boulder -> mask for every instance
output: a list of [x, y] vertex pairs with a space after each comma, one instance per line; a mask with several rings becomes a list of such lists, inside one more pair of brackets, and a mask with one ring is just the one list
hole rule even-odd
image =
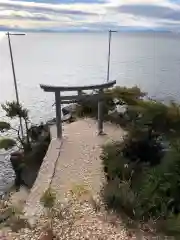
[[[62, 122], [65, 122], [73, 120], [73, 113], [75, 113], [77, 108], [77, 104], [68, 104], [70, 105], [65, 105], [67, 106], [63, 107], [62, 106], [61, 117]], [[53, 125], [56, 124], [56, 118], [52, 118], [54, 119], [47, 121], [48, 126], [49, 125]]]
[[77, 104], [75, 103], [67, 105], [66, 106], [62, 108], [62, 111], [63, 115], [72, 114], [76, 111], [77, 107]]
[[11, 155], [10, 160], [16, 176], [15, 181], [15, 185], [18, 189], [22, 183], [22, 179], [21, 177], [22, 171], [24, 164], [23, 160], [24, 158], [24, 153], [20, 151], [18, 151], [11, 153]]
[[32, 125], [30, 129], [29, 130], [29, 135], [32, 141], [40, 141], [42, 137], [46, 136], [47, 135], [49, 131], [48, 126], [47, 124], [43, 124], [43, 123], [42, 121], [40, 125]]

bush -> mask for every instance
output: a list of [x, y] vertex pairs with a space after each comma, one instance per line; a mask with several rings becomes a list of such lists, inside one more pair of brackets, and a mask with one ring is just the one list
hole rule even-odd
[[122, 210], [131, 217], [135, 219], [139, 219], [141, 221], [145, 221], [154, 220], [157, 224], [157, 228], [165, 226], [169, 233], [179, 234], [179, 226], [178, 228], [180, 209], [180, 145], [178, 141], [171, 143], [171, 148], [162, 159], [160, 163], [154, 166], [148, 165], [141, 162], [133, 162], [129, 159], [124, 157], [122, 153], [124, 147], [124, 143], [116, 143], [103, 146], [103, 152], [101, 157], [103, 161], [105, 174], [108, 175], [107, 180], [107, 184], [103, 187], [102, 195], [108, 207], [119, 211]]
[[[115, 106], [113, 100], [115, 98], [116, 98], [126, 103], [126, 104], [135, 105], [139, 99], [140, 99], [146, 95], [147, 94], [143, 92], [137, 87], [136, 86], [131, 88], [121, 87], [116, 87], [105, 91], [104, 98], [104, 115], [106, 119], [107, 117], [109, 109], [110, 110]], [[79, 102], [79, 106], [77, 110], [78, 115], [81, 117], [87, 116], [92, 117], [97, 117], [98, 107], [98, 103], [97, 99], [92, 97], [92, 98], [87, 100], [85, 99]]]
[[107, 185], [105, 185], [102, 192], [102, 196], [108, 208], [113, 209], [114, 209], [119, 212], [123, 211], [122, 210], [128, 215], [133, 218], [136, 217], [136, 210], [138, 202], [137, 201], [137, 197], [133, 191], [132, 190], [128, 181], [126, 181], [119, 183], [119, 182], [116, 178], [115, 180], [109, 181]]
[[123, 144], [124, 146], [122, 150], [122, 152], [123, 156], [129, 159], [130, 161], [147, 162], [151, 165], [154, 165], [159, 164], [163, 156], [163, 148], [161, 143], [158, 139], [159, 135], [150, 128], [149, 129], [147, 128], [148, 129], [137, 130], [137, 129], [130, 132], [128, 134]]
[[0, 141], [0, 149], [5, 149], [6, 150], [11, 148], [15, 146], [16, 144], [15, 140], [8, 138], [1, 138]]
[[180, 169], [180, 150], [172, 148], [170, 152], [164, 157], [162, 164], [153, 168], [148, 171], [144, 179], [141, 183], [139, 194], [139, 198], [141, 202], [141, 207], [143, 211], [143, 216], [147, 218], [159, 218], [166, 219], [170, 216], [179, 214], [180, 212]]
[[101, 158], [103, 161], [104, 171], [106, 175], [108, 181], [111, 180], [118, 178], [123, 181], [129, 180], [131, 176], [132, 172], [132, 171], [134, 168], [134, 164], [130, 163], [127, 159], [122, 156], [122, 143], [120, 142], [116, 142], [116, 143], [103, 146], [103, 150], [102, 153]]
[[[5, 137], [1, 137], [0, 135], [0, 149], [4, 149], [6, 150], [11, 148], [15, 146], [16, 145], [16, 141], [10, 138]], [[11, 129], [11, 125], [9, 123], [2, 121], [0, 121], [0, 133], [3, 133]]]
[[0, 132], [2, 132], [10, 130], [11, 127], [9, 123], [2, 121], [0, 121]]
[[[144, 127], [144, 125], [151, 124], [152, 128], [156, 131], [167, 136], [173, 136], [171, 135], [179, 136], [180, 130], [180, 107], [177, 103], [172, 102], [168, 105], [163, 104], [163, 103], [151, 100], [146, 101], [144, 100], [138, 100], [136, 106], [128, 107], [130, 108], [129, 115], [132, 115], [131, 120], [135, 125], [140, 127]], [[137, 118], [137, 115], [139, 115], [142, 117]]]
[[[137, 86], [131, 88], [121, 87], [115, 87], [111, 89], [106, 90], [104, 96], [104, 106], [103, 104], [104, 119], [120, 125], [124, 127], [138, 126], [143, 129], [145, 125], [150, 124], [154, 130], [162, 134], [178, 136], [180, 132], [180, 106], [172, 101], [168, 106], [160, 102], [152, 100], [144, 100], [146, 93], [142, 92]], [[97, 118], [98, 108], [97, 99], [93, 97], [90, 99], [85, 99], [80, 101], [77, 110], [77, 115], [81, 117], [92, 117]], [[113, 101], [114, 98], [124, 102], [127, 106], [127, 113], [123, 116], [119, 116], [119, 114], [112, 116], [108, 115], [109, 110], [115, 109], [115, 105]]]
[[56, 198], [56, 193], [50, 188], [48, 188], [44, 193], [41, 198], [40, 201], [43, 205], [44, 207], [50, 209], [51, 207], [52, 209], [55, 204]]
[[137, 86], [131, 87], [130, 88], [117, 86], [117, 87], [112, 88], [111, 90], [107, 90], [106, 92], [110, 97], [111, 98], [116, 98], [123, 101], [124, 102], [129, 105], [136, 105], [138, 100], [139, 100], [146, 96], [146, 93], [141, 91]]
[[106, 174], [109, 179], [116, 177], [122, 180], [129, 180], [132, 174], [132, 170], [133, 171], [141, 169], [138, 167], [145, 166], [141, 163], [147, 163], [152, 166], [159, 164], [164, 155], [163, 148], [161, 144], [158, 140], [156, 134], [150, 131], [145, 129], [144, 131], [132, 130], [134, 131], [129, 132], [127, 136], [125, 136], [124, 141], [106, 145], [102, 147], [103, 149], [101, 157], [103, 161], [104, 166], [104, 170]]

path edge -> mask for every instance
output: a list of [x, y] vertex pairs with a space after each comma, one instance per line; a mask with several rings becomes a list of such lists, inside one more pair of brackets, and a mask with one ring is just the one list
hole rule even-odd
[[63, 140], [61, 139], [52, 139], [49, 145], [48, 149], [44, 158], [37, 177], [33, 186], [30, 191], [30, 193], [26, 201], [26, 203], [24, 209], [24, 214], [31, 226], [33, 226], [38, 218], [42, 213], [43, 211], [43, 207], [40, 203], [40, 199], [43, 194], [50, 186], [54, 175], [57, 162], [60, 155], [60, 151], [62, 146]]

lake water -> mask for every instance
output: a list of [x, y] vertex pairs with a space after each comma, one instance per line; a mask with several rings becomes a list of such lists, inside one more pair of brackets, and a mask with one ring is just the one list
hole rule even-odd
[[[56, 85], [77, 85], [84, 84], [102, 83], [106, 81], [107, 66], [108, 34], [104, 33], [42, 33], [27, 33], [27, 36], [12, 36], [12, 45], [16, 71], [19, 93], [21, 102], [30, 110], [30, 115], [33, 122], [37, 123], [41, 121], [45, 121], [55, 116], [55, 112], [52, 106], [54, 102], [54, 95], [50, 93], [44, 93], [39, 86], [40, 83]], [[114, 33], [112, 37], [112, 47], [110, 79], [117, 80], [117, 84], [123, 86], [129, 86], [138, 85], [144, 90], [148, 92], [149, 96], [155, 98], [162, 100], [174, 99], [180, 102], [180, 37], [176, 35], [152, 33]], [[0, 33], [0, 103], [15, 99], [14, 89], [7, 37]], [[4, 114], [1, 110], [0, 115]]]

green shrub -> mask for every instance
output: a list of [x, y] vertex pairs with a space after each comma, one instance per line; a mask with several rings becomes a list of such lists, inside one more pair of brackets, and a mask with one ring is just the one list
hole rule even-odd
[[[4, 149], [6, 150], [11, 148], [16, 145], [16, 141], [10, 138], [5, 137], [1, 137], [0, 135], [1, 139], [0, 137], [0, 149]], [[11, 125], [8, 123], [4, 121], [0, 121], [0, 132], [3, 133], [6, 131], [10, 130], [11, 129]]]
[[113, 179], [118, 178], [121, 180], [126, 181], [124, 180], [129, 180], [131, 176], [133, 168], [133, 164], [131, 163], [126, 159], [122, 156], [122, 143], [120, 142], [116, 142], [116, 143], [103, 146], [103, 150], [102, 153], [101, 158], [103, 161], [104, 171], [108, 180], [115, 180]]
[[[106, 90], [104, 96], [103, 113], [104, 111], [104, 119], [112, 122], [116, 124], [119, 124], [123, 127], [139, 126], [140, 128], [144, 128], [147, 124], [151, 124], [152, 128], [156, 131], [162, 134], [167, 134], [171, 136], [173, 135], [177, 136], [180, 132], [180, 106], [172, 101], [168, 106], [160, 102], [152, 100], [145, 100], [142, 98], [146, 96], [146, 93], [142, 92], [137, 86], [131, 88], [123, 87], [115, 87], [111, 89]], [[81, 117], [92, 117], [97, 118], [98, 108], [98, 102], [96, 98], [92, 97], [91, 99], [85, 99], [80, 101], [77, 110], [77, 115]], [[114, 97], [124, 102], [128, 105], [127, 108], [127, 112], [124, 116], [114, 115], [108, 115], [108, 111], [114, 109], [115, 105], [113, 101]]]
[[56, 199], [56, 193], [50, 188], [48, 188], [44, 193], [41, 198], [40, 201], [43, 205], [45, 208], [49, 208], [49, 209], [53, 207], [55, 203]]
[[147, 128], [148, 129], [136, 130], [130, 131], [124, 142], [124, 146], [122, 150], [122, 152], [123, 156], [131, 161], [136, 162], [147, 162], [151, 165], [154, 165], [159, 164], [163, 156], [163, 147], [161, 143], [158, 139], [159, 135], [150, 128], [149, 129]]
[[[115, 106], [113, 100], [115, 98], [116, 98], [123, 101], [127, 104], [134, 105], [138, 103], [136, 102], [147, 94], [143, 92], [137, 87], [136, 86], [131, 88], [121, 87], [116, 87], [105, 91], [104, 98], [104, 103], [103, 107], [105, 119], [106, 117], [107, 119], [108, 111], [114, 108]], [[98, 102], [96, 98], [92, 97], [92, 98], [87, 100], [85, 99], [81, 101], [77, 102], [79, 103], [79, 106], [77, 110], [78, 115], [81, 117], [87, 116], [92, 117], [97, 117], [98, 109]], [[113, 120], [118, 122], [117, 119], [115, 119]]]
[[0, 149], [5, 149], [6, 150], [11, 148], [15, 146], [16, 145], [16, 141], [12, 139], [8, 138], [1, 138], [0, 141]]
[[136, 211], [138, 204], [137, 197], [135, 193], [132, 190], [130, 186], [130, 182], [127, 181], [119, 182], [118, 178], [108, 182], [104, 187], [102, 191], [102, 196], [106, 204], [107, 208], [115, 210], [119, 212], [124, 212], [129, 216], [133, 218], [136, 218], [136, 216], [138, 213]]
[[0, 121], [0, 131], [2, 132], [10, 130], [11, 127], [9, 123], [2, 121]]
[[144, 127], [147, 124], [151, 124], [151, 125], [154, 130], [159, 132], [163, 134], [170, 135], [174, 134], [178, 136], [180, 132], [180, 106], [177, 104], [173, 102], [170, 103], [172, 104], [166, 105], [160, 102], [151, 100], [137, 100], [137, 105], [130, 108], [130, 113], [133, 112], [135, 117], [136, 112], [142, 116], [140, 118], [134, 117], [134, 122], [135, 122], [136, 126]]
[[146, 96], [146, 93], [141, 91], [137, 86], [131, 87], [130, 88], [117, 86], [117, 87], [112, 88], [111, 90], [107, 90], [106, 93], [112, 97], [110, 98], [116, 98], [120, 100], [123, 100], [126, 104], [131, 105], [136, 105], [138, 100], [139, 100]]
[[108, 208], [118, 211], [122, 211], [135, 220], [146, 221], [153, 220], [156, 224], [157, 228], [159, 229], [165, 226], [166, 229], [169, 234], [180, 234], [179, 225], [180, 203], [180, 145], [178, 140], [172, 144], [169, 150], [158, 165], [154, 166], [144, 164], [140, 162], [136, 162], [133, 166], [132, 162], [122, 156], [122, 150], [124, 146], [122, 143], [116, 143], [103, 146], [103, 152], [101, 157], [103, 161], [105, 173], [108, 175], [107, 182], [103, 188], [102, 195], [106, 203]]

